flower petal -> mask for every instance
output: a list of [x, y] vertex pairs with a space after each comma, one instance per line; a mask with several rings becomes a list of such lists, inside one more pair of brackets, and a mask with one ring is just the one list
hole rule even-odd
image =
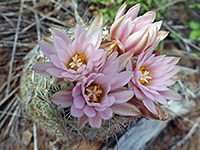
[[42, 41], [38, 41], [38, 45], [39, 45], [42, 51], [47, 58], [50, 59], [50, 57], [48, 56], [53, 55], [57, 55], [56, 52], [56, 50], [53, 46], [46, 42]]
[[87, 29], [87, 34], [89, 34], [96, 29], [101, 28], [103, 24], [103, 16], [101, 12], [92, 22], [89, 27], [88, 31]]
[[131, 18], [133, 20], [136, 18], [139, 12], [140, 8], [140, 4], [137, 4], [135, 5], [128, 10], [126, 14], [126, 18]]
[[72, 93], [73, 97], [77, 97], [77, 96], [81, 95], [81, 87], [80, 83], [77, 83], [75, 87], [73, 88]]
[[63, 71], [63, 70], [60, 69], [55, 67], [56, 68], [48, 68], [47, 67], [46, 72], [53, 76], [57, 77], [58, 78], [63, 78], [63, 76], [61, 75]]
[[93, 45], [93, 49], [95, 50], [99, 48], [101, 42], [102, 36], [102, 29], [96, 29], [90, 33], [87, 38], [88, 42], [88, 44], [92, 44]]
[[96, 112], [93, 107], [91, 107], [87, 105], [86, 105], [83, 110], [84, 110], [84, 113], [89, 117], [94, 117], [96, 114]]
[[114, 84], [111, 85], [111, 90], [115, 90], [121, 87], [122, 87], [128, 83], [133, 76], [133, 73], [129, 71], [125, 71], [120, 73], [119, 74], [117, 80]]
[[60, 92], [56, 92], [56, 93], [52, 95], [51, 100], [52, 101], [57, 105], [61, 105], [59, 106], [66, 108], [64, 107], [68, 107], [72, 105], [73, 99], [72, 95], [72, 91], [58, 91]]
[[112, 118], [112, 114], [113, 112], [111, 108], [108, 108], [103, 111], [99, 112], [100, 117], [105, 120], [110, 120], [108, 119]]
[[120, 36], [122, 33], [124, 29], [124, 22], [125, 16], [122, 17], [113, 23], [110, 30], [110, 35], [112, 40], [115, 40], [120, 38]]
[[121, 104], [116, 104], [112, 106], [111, 107], [112, 111], [113, 109], [113, 113], [125, 116], [136, 116], [141, 115], [141, 113], [137, 107], [129, 103], [123, 103]]
[[100, 128], [102, 123], [102, 118], [98, 115], [100, 114], [95, 114], [97, 115], [91, 118], [89, 118], [89, 123], [91, 127], [96, 128]]
[[116, 14], [115, 19], [114, 21], [119, 20], [117, 19], [121, 18], [125, 11], [125, 9], [127, 5], [125, 2], [124, 2], [118, 10]]
[[71, 112], [72, 116], [77, 117], [81, 117], [85, 114], [84, 113], [83, 109], [79, 109], [74, 106], [74, 104], [72, 104], [71, 108]]
[[84, 116], [78, 118], [78, 129], [79, 129], [83, 128], [88, 121], [88, 117], [86, 115], [82, 115]]
[[68, 46], [65, 41], [61, 38], [57, 36], [55, 36], [53, 37], [54, 45], [55, 47], [57, 52], [61, 50], [64, 51], [66, 51], [67, 53]]
[[129, 60], [131, 59], [134, 54], [134, 51], [131, 51], [127, 52], [121, 55], [116, 59], [120, 61], [119, 62], [118, 72], [122, 71], [126, 66], [127, 65]]
[[174, 91], [170, 89], [166, 91], [159, 91], [160, 95], [161, 95], [167, 99], [174, 100], [179, 100], [183, 98], [179, 95], [179, 94]]
[[53, 63], [49, 62], [40, 62], [36, 64], [35, 64], [32, 69], [37, 73], [39, 73], [45, 75], [52, 75], [50, 73], [46, 72], [46, 69], [49, 68], [56, 68], [56, 67]]
[[70, 44], [72, 41], [71, 40], [65, 32], [66, 31], [56, 28], [53, 27], [51, 28], [53, 36], [57, 36], [60, 37], [64, 42], [65, 40], [66, 45]]
[[126, 102], [131, 99], [134, 95], [134, 92], [131, 90], [120, 89], [118, 90], [108, 94], [110, 96], [114, 96], [115, 98], [115, 103], [118, 104]]
[[74, 35], [74, 38], [77, 39], [78, 39], [81, 34], [85, 34], [86, 35], [85, 29], [80, 25], [79, 24], [76, 28]]
[[142, 100], [143, 103], [148, 110], [154, 114], [157, 114], [156, 108], [154, 103], [151, 99], [145, 98], [146, 99]]
[[74, 106], [77, 108], [81, 109], [85, 106], [85, 102], [82, 96], [81, 95], [79, 96], [74, 98]]

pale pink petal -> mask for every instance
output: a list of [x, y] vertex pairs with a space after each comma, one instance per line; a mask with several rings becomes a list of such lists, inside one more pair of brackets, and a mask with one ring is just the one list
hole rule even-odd
[[160, 94], [164, 97], [171, 100], [180, 100], [182, 98], [179, 94], [174, 91], [169, 89], [170, 90], [164, 91], [159, 91]]
[[140, 4], [137, 4], [135, 5], [128, 10], [126, 14], [126, 18], [131, 18], [133, 20], [136, 18], [139, 12], [140, 8]]
[[156, 14], [155, 12], [151, 11], [150, 11], [146, 13], [142, 16], [138, 17], [133, 21], [134, 27], [132, 32], [134, 32], [138, 31], [145, 26], [149, 25], [151, 23], [155, 20]]
[[97, 115], [91, 118], [89, 118], [89, 123], [91, 127], [96, 128], [100, 128], [102, 123], [102, 118], [98, 115], [100, 114], [95, 114]]
[[79, 129], [83, 128], [88, 121], [88, 117], [86, 115], [82, 115], [84, 116], [78, 118], [78, 129]]
[[102, 28], [103, 24], [103, 16], [101, 12], [92, 22], [89, 26], [89, 29], [87, 30], [87, 34], [89, 34], [96, 29], [101, 28]]
[[175, 74], [181, 70], [179, 69], [181, 68], [177, 67], [172, 70], [173, 71], [168, 72], [164, 75], [159, 78], [159, 79], [163, 81], [164, 80], [168, 79], [174, 76], [174, 74]]
[[118, 114], [124, 116], [136, 116], [141, 115], [141, 113], [137, 107], [129, 103], [124, 103], [120, 104], [116, 104], [112, 106], [111, 107], [112, 111], [113, 109], [113, 113]]
[[99, 49], [95, 51], [94, 51], [92, 56], [91, 57], [92, 59], [91, 60], [93, 64], [93, 65], [95, 68], [100, 67], [105, 63], [106, 59], [106, 53], [103, 49]]
[[143, 100], [144, 99], [144, 95], [138, 88], [134, 86], [134, 88], [135, 96], [138, 98], [136, 99]]
[[125, 49], [128, 51], [134, 51], [134, 55], [138, 55], [145, 50], [146, 47], [147, 49], [148, 44], [147, 46], [149, 38], [149, 33], [148, 32], [145, 34], [144, 35], [137, 44], [129, 49]]
[[95, 78], [95, 83], [97, 83], [101, 85], [103, 85], [105, 81], [106, 78], [104, 74], [98, 74]]
[[108, 120], [112, 118], [112, 114], [113, 112], [111, 108], [108, 108], [103, 111], [99, 112], [100, 117], [105, 120]]
[[143, 103], [148, 110], [154, 114], [157, 114], [156, 108], [154, 102], [150, 99], [146, 98], [142, 100]]
[[79, 97], [77, 96], [81, 95], [81, 86], [78, 82], [74, 88], [73, 87], [72, 94], [73, 97]]
[[157, 27], [157, 30], [160, 30], [161, 26], [163, 21], [158, 21], [152, 24]]
[[159, 91], [164, 91], [168, 90], [168, 88], [164, 86], [156, 86], [148, 85], [148, 88], [152, 90]]
[[54, 76], [58, 78], [62, 78], [64, 76], [61, 75], [63, 71], [63, 70], [60, 69], [55, 67], [56, 68], [48, 68], [47, 67], [46, 72], [53, 76]]
[[115, 18], [114, 22], [115, 21], [122, 17], [125, 11], [125, 9], [127, 5], [125, 2], [124, 2], [118, 10], [116, 14]]
[[107, 100], [108, 102], [107, 107], [108, 107], [112, 106], [115, 102], [115, 97], [113, 96], [109, 96]]
[[113, 23], [110, 30], [110, 35], [112, 40], [115, 40], [120, 38], [120, 36], [122, 33], [124, 29], [124, 22], [125, 16], [122, 17]]
[[114, 84], [111, 85], [111, 90], [114, 90], [119, 88], [122, 87], [128, 83], [133, 76], [133, 73], [129, 71], [125, 71], [120, 73], [119, 74], [117, 80]]
[[156, 41], [157, 33], [158, 33], [158, 29], [157, 29], [156, 25], [152, 24], [151, 23], [148, 27], [149, 38], [148, 43], [147, 45], [150, 46]]
[[[117, 50], [122, 51], [123, 54], [125, 51], [124, 45], [123, 45], [119, 39], [115, 39], [115, 43], [116, 43], [119, 49]], [[121, 52], [120, 51], [120, 53], [121, 53]]]
[[40, 62], [36, 64], [35, 64], [32, 69], [37, 73], [39, 73], [45, 75], [52, 75], [50, 73], [46, 72], [46, 69], [51, 68], [56, 68], [56, 67], [53, 63], [49, 62]]
[[52, 95], [51, 100], [52, 101], [57, 105], [61, 105], [59, 106], [66, 108], [64, 107], [68, 107], [71, 106], [73, 101], [72, 92], [70, 91], [58, 91], [60, 92], [56, 92], [56, 93]]
[[[59, 60], [63, 62], [64, 63], [68, 63], [71, 58], [70, 57], [67, 52], [63, 50], [61, 50], [57, 51], [57, 52]], [[66, 66], [65, 67], [66, 69]]]
[[159, 31], [157, 37], [156, 41], [158, 41], [158, 42], [166, 38], [169, 33], [170, 32], [163, 31]]
[[127, 52], [121, 55], [116, 59], [120, 61], [119, 62], [118, 72], [122, 71], [126, 66], [127, 65], [129, 60], [131, 59], [134, 54], [134, 52], [133, 51]]
[[118, 77], [118, 73], [114, 73], [114, 74], [106, 76], [105, 81], [105, 83], [109, 83], [109, 85], [111, 85], [116, 82], [116, 81]]
[[55, 49], [56, 47], [56, 51], [58, 51], [62, 50], [67, 52], [68, 46], [65, 42], [64, 40], [57, 36], [54, 36], [53, 38]]
[[92, 58], [92, 55], [95, 53], [93, 52], [98, 50], [94, 50], [92, 44], [88, 45], [87, 45], [85, 49], [84, 54], [85, 58], [89, 61], [87, 63], [91, 62]]
[[152, 93], [145, 89], [143, 88], [146, 87], [142, 85], [140, 88], [140, 89], [143, 93], [144, 95], [153, 100], [154, 100], [154, 98], [152, 94]]
[[95, 106], [95, 108], [94, 106], [95, 110], [101, 112], [99, 111], [103, 111], [107, 108], [106, 107], [100, 106]]
[[131, 90], [126, 90], [122, 89], [120, 90], [114, 91], [116, 92], [109, 93], [109, 96], [114, 96], [115, 98], [115, 103], [117, 104], [124, 103], [131, 99], [134, 95], [134, 92]]
[[102, 73], [106, 75], [110, 75], [109, 74], [117, 72], [118, 70], [119, 65], [119, 61], [115, 61], [113, 62], [108, 66], [102, 70]]
[[76, 28], [74, 35], [74, 38], [77, 39], [78, 39], [81, 34], [85, 34], [86, 35], [85, 29], [80, 25], [79, 24]]
[[128, 51], [132, 49], [134, 48], [132, 47], [135, 47], [141, 40], [144, 36], [147, 36], [146, 31], [147, 33], [147, 28], [144, 29], [140, 31], [136, 32], [135, 32], [128, 37], [128, 38], [124, 43], [124, 44], [126, 51]]
[[63, 39], [64, 42], [65, 40], [66, 45], [70, 44], [72, 41], [71, 40], [65, 32], [66, 31], [56, 28], [51, 27], [53, 28], [51, 28], [53, 36], [57, 36]]
[[45, 56], [50, 59], [50, 57], [48, 56], [52, 55], [56, 55], [56, 50], [53, 46], [46, 42], [42, 41], [38, 41], [38, 44], [40, 47]]
[[158, 94], [159, 95], [155, 94], [153, 95], [155, 99], [155, 101], [156, 101], [160, 103], [161, 104], [168, 106], [168, 102], [167, 101], [162, 95]]
[[57, 68], [62, 68], [61, 63], [57, 55], [50, 55], [50, 58], [54, 64]]
[[71, 107], [71, 112], [72, 116], [77, 117], [81, 117], [85, 114], [84, 113], [83, 109], [79, 109], [73, 106], [75, 105], [73, 103]]
[[81, 95], [74, 98], [74, 106], [77, 108], [82, 109], [85, 105], [85, 101]]
[[123, 41], [127, 39], [130, 34], [132, 30], [132, 22], [131, 24], [132, 20], [130, 18], [125, 20], [123, 29], [124, 29], [122, 33], [121, 33], [119, 37], [119, 41], [123, 42]]
[[81, 33], [83, 34], [79, 34], [81, 35], [76, 39], [77, 43], [76, 43], [78, 50], [77, 48], [77, 52], [82, 52], [83, 54], [85, 50], [87, 45], [91, 45], [89, 44], [91, 43], [87, 42], [85, 33]]
[[86, 105], [83, 110], [84, 110], [85, 115], [87, 115], [89, 117], [94, 117], [96, 114], [96, 112], [93, 107], [91, 107], [87, 105]]
[[90, 33], [87, 38], [88, 42], [88, 44], [92, 44], [93, 46], [93, 48], [94, 50], [99, 48], [101, 42], [102, 36], [102, 30], [100, 29], [96, 29]]

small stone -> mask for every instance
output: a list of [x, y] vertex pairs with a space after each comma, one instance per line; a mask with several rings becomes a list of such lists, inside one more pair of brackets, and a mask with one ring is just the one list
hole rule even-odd
[[33, 134], [28, 130], [27, 130], [23, 132], [22, 141], [22, 142], [26, 147], [30, 142]]

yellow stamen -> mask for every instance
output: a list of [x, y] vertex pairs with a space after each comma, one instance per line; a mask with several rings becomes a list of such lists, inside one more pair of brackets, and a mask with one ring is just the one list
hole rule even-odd
[[94, 103], [100, 103], [100, 97], [102, 93], [102, 90], [99, 84], [95, 84], [93, 83], [85, 89], [85, 93], [89, 98], [90, 99], [89, 102]]
[[79, 70], [77, 69], [83, 65], [86, 65], [87, 63], [83, 53], [79, 53], [75, 55], [70, 59], [70, 60], [67, 66], [68, 69], [72, 69], [76, 71]]
[[142, 66], [138, 69], [141, 73], [141, 75], [139, 79], [137, 80], [143, 85], [147, 85], [152, 78], [150, 75], [150, 72], [143, 66]]

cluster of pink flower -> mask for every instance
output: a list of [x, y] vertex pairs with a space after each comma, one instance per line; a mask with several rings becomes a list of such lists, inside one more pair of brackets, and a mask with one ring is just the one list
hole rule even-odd
[[75, 32], [72, 40], [63, 30], [55, 28], [51, 28], [53, 41], [39, 41], [39, 45], [44, 55], [52, 62], [41, 62], [34, 65], [33, 70], [38, 73], [45, 75], [55, 76], [65, 82], [69, 82], [74, 84], [74, 88], [64, 91], [59, 91], [52, 95], [51, 99], [54, 103], [63, 107], [70, 107], [71, 115], [78, 118], [78, 125], [81, 129], [88, 121], [91, 127], [100, 128], [104, 120], [110, 120], [115, 113], [122, 116], [141, 116], [163, 120], [167, 118], [158, 104], [167, 105], [167, 99], [180, 99], [181, 96], [167, 87], [175, 83], [173, 76], [180, 70], [175, 64], [179, 61], [179, 58], [173, 57], [168, 57], [161, 55], [155, 50], [160, 40], [162, 40], [167, 36], [168, 32], [163, 31], [159, 31], [162, 23], [161, 21], [153, 23], [156, 15], [155, 12], [148, 12], [141, 16], [137, 17], [140, 7], [139, 3], [132, 7], [124, 14], [126, 4], [124, 3], [117, 12], [115, 20], [110, 29], [109, 39], [102, 41], [102, 15], [99, 15], [92, 23], [87, 32], [82, 26], [78, 25]]

